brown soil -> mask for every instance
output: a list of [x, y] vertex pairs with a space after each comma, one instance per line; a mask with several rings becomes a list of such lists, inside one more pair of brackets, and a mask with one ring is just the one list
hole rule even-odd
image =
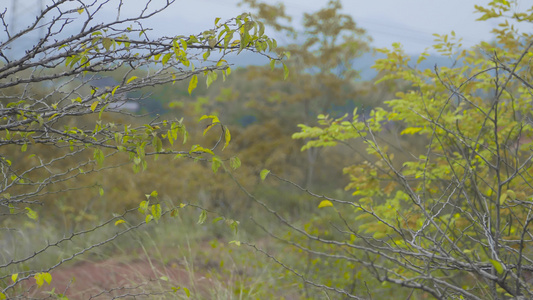
[[[99, 262], [83, 262], [67, 267], [61, 267], [51, 272], [52, 278], [52, 286], [44, 286], [37, 291], [50, 291], [55, 288], [55, 294], [64, 294], [69, 300], [76, 299], [107, 299], [120, 296], [124, 299], [143, 299], [158, 295], [162, 297], [165, 295], [172, 299], [172, 287], [179, 288], [176, 293], [185, 295], [183, 286], [191, 290], [192, 283], [190, 273], [176, 261], [165, 265], [144, 260], [135, 260], [127, 262], [121, 262], [115, 259], [110, 259]], [[209, 286], [211, 280], [205, 277], [197, 275], [193, 278], [196, 287]], [[199, 294], [206, 292], [199, 290]]]

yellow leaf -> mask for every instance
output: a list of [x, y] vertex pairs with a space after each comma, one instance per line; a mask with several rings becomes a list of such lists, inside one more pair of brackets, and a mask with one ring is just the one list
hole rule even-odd
[[202, 147], [198, 145], [194, 145], [189, 153], [196, 152], [201, 152], [208, 153], [212, 155], [214, 155], [214, 152], [212, 150]]
[[54, 114], [48, 118], [48, 120], [52, 120], [53, 119], [60, 114], [56, 113]]
[[333, 205], [331, 201], [327, 200], [323, 200], [323, 202], [322, 200], [318, 206], [318, 208], [329, 207], [333, 207]]
[[148, 223], [155, 218], [150, 214], [148, 214], [145, 219], [145, 222]]
[[129, 79], [128, 79], [126, 83], [129, 83], [134, 80], [138, 78], [137, 76], [133, 76]]
[[38, 218], [38, 216], [37, 212], [33, 211], [31, 208], [27, 207], [24, 208], [28, 211], [26, 213], [29, 218], [35, 220], [39, 219]]
[[45, 281], [48, 283], [49, 286], [51, 284], [52, 278], [51, 274], [47, 272], [43, 273], [42, 272], [42, 276], [44, 280]]
[[193, 75], [189, 83], [188, 90], [189, 94], [191, 94], [193, 90], [197, 87], [198, 82], [198, 78], [197, 75]]
[[213, 115], [204, 115], [198, 120], [200, 121], [206, 119], [212, 119], [212, 123], [220, 123], [220, 121], [218, 117]]
[[11, 278], [13, 282], [16, 282], [18, 277], [18, 273], [14, 273], [16, 274], [12, 274]]
[[111, 93], [113, 97], [116, 91], [120, 86], [121, 85], [117, 85], [112, 91]]
[[4, 293], [0, 292], [0, 299], [2, 299], [0, 300], [7, 299], [6, 295]]
[[400, 133], [401, 135], [408, 134], [414, 134], [422, 130], [422, 128], [420, 127], [409, 127], [405, 129]]
[[119, 219], [121, 220], [117, 220], [115, 223], [115, 226], [120, 225], [118, 224], [126, 223], [126, 221], [122, 219]]
[[94, 112], [96, 108], [99, 103], [99, 101], [94, 101], [91, 106], [91, 111], [92, 111]]
[[270, 173], [270, 170], [264, 169], [260, 172], [260, 177], [262, 181], [264, 181], [269, 173]]
[[37, 287], [40, 287], [44, 284], [44, 280], [42, 276], [42, 273], [37, 273], [34, 277], [35, 280], [37, 285], [39, 286]]
[[228, 128], [224, 126], [225, 132], [225, 144], [222, 150], [223, 150], [228, 146], [231, 139], [231, 135], [229, 130]]
[[211, 123], [213, 124], [210, 124], [204, 129], [203, 134], [204, 136], [208, 130], [209, 131], [212, 127], [216, 125], [215, 123]]

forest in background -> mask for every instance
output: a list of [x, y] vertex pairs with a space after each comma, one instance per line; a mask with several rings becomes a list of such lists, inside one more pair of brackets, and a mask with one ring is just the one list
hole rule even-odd
[[[480, 21], [503, 17], [502, 25], [494, 30], [494, 39], [473, 49], [463, 49], [456, 34], [436, 35], [434, 47], [450, 65], [426, 68], [427, 52], [414, 59], [395, 44], [389, 49], [370, 49], [371, 37], [342, 11], [341, 1], [330, 1], [322, 10], [304, 16], [304, 32], [295, 32], [282, 6], [244, 0], [252, 14], [239, 16], [234, 26], [215, 19], [216, 32], [148, 43], [103, 30], [87, 31], [88, 40], [50, 47], [38, 45], [19, 66], [6, 57], [0, 69], [2, 98], [2, 241], [0, 298], [51, 297], [67, 299], [122, 297], [217, 299], [266, 298], [305, 299], [430, 299], [525, 299], [533, 294], [530, 222], [531, 202], [531, 35], [519, 32], [506, 21], [533, 22], [533, 11], [517, 12], [516, 2], [496, 1], [477, 9]], [[233, 51], [266, 56], [269, 65], [233, 67], [223, 59]], [[377, 52], [375, 78], [362, 80], [357, 58]], [[72, 270], [88, 270], [102, 262], [115, 269], [97, 269], [120, 274], [113, 278], [84, 277]], [[263, 34], [265, 26], [303, 43], [279, 45]], [[63, 12], [82, 15], [93, 6]], [[188, 66], [196, 61], [210, 64], [202, 69]], [[132, 267], [137, 264], [150, 271], [148, 275]], [[54, 57], [55, 49], [66, 52]]]

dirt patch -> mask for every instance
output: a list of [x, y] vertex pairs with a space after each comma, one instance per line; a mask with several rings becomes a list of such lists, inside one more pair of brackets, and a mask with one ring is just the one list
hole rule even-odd
[[[194, 292], [202, 294], [207, 292], [204, 287], [209, 286], [211, 280], [198, 274], [194, 275], [177, 262], [171, 262], [165, 265], [145, 260], [135, 260], [127, 262], [123, 262], [113, 259], [97, 262], [81, 262], [71, 266], [59, 268], [50, 272], [53, 279], [50, 287], [43, 286], [40, 291], [45, 290], [49, 291], [55, 289], [55, 294], [63, 294], [70, 299], [106, 299], [119, 296], [140, 299], [155, 295], [172, 297], [176, 293], [185, 294], [184, 287]], [[192, 286], [200, 287], [200, 290], [193, 291]]]

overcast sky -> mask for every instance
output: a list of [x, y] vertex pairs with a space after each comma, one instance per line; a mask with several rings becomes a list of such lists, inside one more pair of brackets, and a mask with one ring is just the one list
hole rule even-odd
[[[491, 40], [490, 30], [496, 26], [494, 22], [484, 22], [474, 21], [479, 16], [474, 13], [474, 5], [486, 3], [488, 1], [469, 0], [343, 0], [343, 12], [352, 15], [359, 26], [367, 30], [369, 34], [374, 40], [374, 47], [388, 47], [394, 42], [401, 42], [407, 52], [415, 54], [421, 52], [433, 43], [433, 33], [445, 34], [454, 30], [456, 35], [463, 38], [463, 44], [468, 47], [474, 45], [482, 40]], [[238, 0], [187, 0], [179, 3], [158, 18], [159, 23], [154, 23], [153, 27], [159, 30], [174, 30], [178, 32], [184, 30], [199, 30], [212, 26], [214, 18], [219, 17], [226, 19], [236, 15], [245, 10], [245, 7], [237, 7]], [[304, 12], [313, 12], [327, 5], [328, 0], [283, 0], [289, 14], [294, 17], [294, 25], [300, 25], [301, 17]], [[524, 6], [531, 5], [531, 1], [522, 1]], [[275, 3], [279, 1], [269, 1]]]
[[[394, 42], [400, 42], [408, 53], [416, 54], [422, 52], [433, 43], [433, 33], [445, 34], [454, 30], [457, 36], [463, 38], [463, 44], [467, 47], [472, 46], [482, 40], [491, 41], [490, 30], [495, 27], [494, 21], [486, 22], [474, 21], [479, 16], [473, 13], [475, 4], [482, 5], [488, 1], [473, 0], [343, 0], [343, 12], [352, 15], [358, 26], [364, 28], [373, 39], [373, 47], [388, 47]], [[233, 17], [246, 10], [246, 7], [237, 7], [238, 0], [177, 0], [173, 6], [154, 19], [144, 25], [152, 27], [157, 35], [195, 34], [212, 27], [215, 18], [220, 16], [223, 20]], [[289, 15], [294, 17], [293, 24], [300, 27], [302, 13], [315, 11], [327, 5], [328, 0], [283, 0]], [[16, 1], [19, 18], [16, 22], [21, 24], [41, 2], [45, 4], [50, 0], [0, 0], [0, 7], [9, 7]], [[138, 11], [140, 4], [146, 2], [139, 0], [127, 0], [123, 14]], [[527, 6], [531, 7], [532, 0], [518, 0], [523, 9]], [[154, 0], [154, 3], [161, 3], [166, 0]], [[115, 13], [110, 5], [110, 14]], [[524, 28], [531, 32], [533, 28]], [[279, 1], [266, 1], [274, 3]]]

